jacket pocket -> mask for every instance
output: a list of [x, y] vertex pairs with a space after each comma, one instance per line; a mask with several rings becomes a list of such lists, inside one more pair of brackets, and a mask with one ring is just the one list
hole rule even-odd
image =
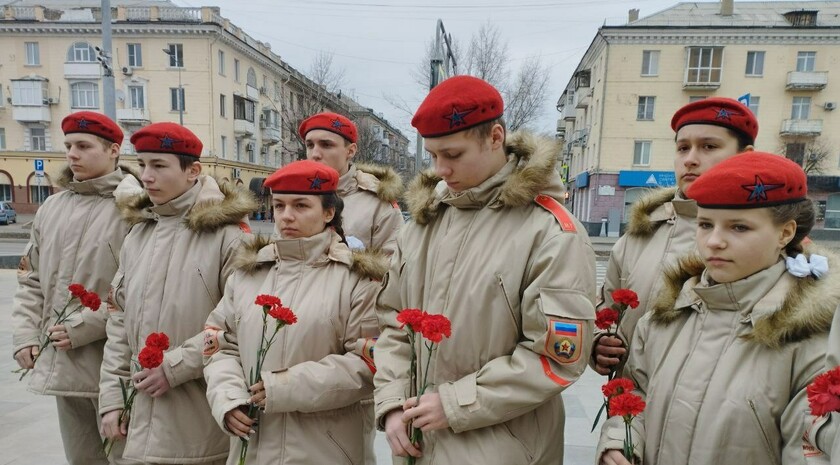
[[515, 312], [507, 292], [503, 277], [501, 273], [496, 273], [497, 282], [501, 290], [502, 295], [507, 308], [515, 326], [518, 334], [521, 334], [521, 322], [519, 318], [517, 318], [517, 312]]
[[501, 424], [505, 431], [522, 452], [527, 459], [529, 463], [533, 458], [533, 454], [528, 448], [524, 442], [515, 434], [510, 426], [510, 421]]
[[327, 430], [326, 435], [335, 448], [340, 452], [346, 461], [347, 464], [352, 465], [356, 465], [352, 460], [347, 452], [335, 438], [331, 431]]
[[[777, 438], [778, 434], [774, 434], [776, 430], [775, 425], [767, 425], [767, 422], [762, 422], [760, 412], [755, 401], [750, 399], [748, 402], [756, 427], [761, 435], [764, 447], [770, 461], [774, 465], [780, 465], [779, 457], [780, 449], [778, 445], [774, 446], [773, 438]], [[771, 429], [767, 429], [772, 426], [774, 427]]]
[[209, 287], [205, 278], [204, 274], [200, 268], [200, 267], [196, 266], [196, 270], [199, 279], [207, 294], [210, 303], [216, 303], [221, 300], [221, 296], [216, 295], [217, 293], [212, 292], [210, 287]]

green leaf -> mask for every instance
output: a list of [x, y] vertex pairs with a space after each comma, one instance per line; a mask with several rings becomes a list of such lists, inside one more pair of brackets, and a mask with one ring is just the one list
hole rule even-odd
[[598, 424], [602, 415], [606, 410], [608, 405], [606, 399], [600, 408], [593, 424], [590, 432], [594, 432], [594, 431]]

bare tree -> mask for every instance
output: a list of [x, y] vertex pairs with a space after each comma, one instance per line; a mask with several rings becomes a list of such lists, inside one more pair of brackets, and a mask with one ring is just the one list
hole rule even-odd
[[811, 175], [817, 175], [824, 174], [826, 170], [826, 162], [832, 157], [833, 153], [831, 146], [824, 139], [817, 138], [809, 140], [781, 140], [780, 153], [789, 159], [801, 165], [806, 174]]
[[542, 112], [542, 103], [545, 101], [550, 74], [547, 66], [543, 66], [539, 57], [532, 57], [523, 61], [514, 81], [505, 93], [505, 100], [507, 104], [505, 111], [505, 121], [509, 130], [514, 131], [527, 126], [539, 118]]
[[509, 75], [509, 48], [508, 41], [502, 38], [500, 27], [488, 21], [472, 36], [466, 58], [466, 73], [480, 78], [490, 83], [501, 90], [505, 88]]
[[382, 139], [381, 135], [376, 133], [372, 124], [363, 119], [357, 119], [356, 122], [358, 132], [357, 139], [357, 153], [354, 158], [355, 161], [361, 163], [379, 163], [383, 161], [380, 159], [382, 148]]
[[320, 51], [314, 58], [310, 66], [309, 77], [316, 83], [331, 93], [335, 93], [339, 92], [341, 84], [343, 83], [346, 72], [346, 68], [336, 68], [333, 64], [334, 55], [324, 51]]
[[[419, 62], [410, 73], [413, 80], [419, 85], [421, 89], [428, 91], [431, 77], [431, 63], [436, 54], [434, 47], [435, 44], [434, 39], [427, 41], [423, 60]], [[457, 63], [461, 63], [462, 58], [462, 52], [460, 42], [454, 38], [451, 42], [451, 49]]]

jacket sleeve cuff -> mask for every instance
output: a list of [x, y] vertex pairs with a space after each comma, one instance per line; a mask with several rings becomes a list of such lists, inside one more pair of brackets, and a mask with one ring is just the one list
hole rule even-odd
[[265, 413], [271, 414], [289, 412], [297, 410], [286, 392], [289, 388], [289, 370], [283, 370], [278, 372], [265, 372], [261, 373], [266, 396]]
[[212, 411], [213, 416], [219, 426], [224, 433], [231, 437], [239, 437], [230, 432], [225, 423], [225, 415], [232, 410], [248, 404], [250, 397], [245, 393], [229, 392], [225, 394], [226, 400], [218, 404], [218, 406], [213, 408]]
[[19, 351], [25, 348], [33, 346], [40, 346], [41, 343], [40, 338], [40, 332], [34, 331], [28, 331], [24, 333], [15, 334], [14, 341], [13, 352], [12, 350], [13, 355]]
[[100, 390], [99, 397], [99, 414], [103, 415], [111, 411], [122, 409], [125, 407], [121, 392], [112, 390]]
[[171, 387], [176, 387], [188, 381], [202, 377], [202, 373], [200, 370], [196, 373], [195, 369], [185, 362], [184, 358], [185, 356], [183, 347], [178, 347], [164, 353], [164, 360], [161, 366], [167, 379]]
[[385, 418], [387, 414], [396, 409], [402, 410], [404, 404], [406, 400], [405, 392], [407, 392], [407, 383], [396, 382], [392, 382], [388, 384], [377, 388], [374, 394], [375, 408], [375, 423], [378, 430], [384, 431], [385, 423]]
[[459, 433], [471, 429], [469, 425], [469, 413], [479, 408], [477, 397], [476, 372], [454, 382], [441, 385], [438, 387], [438, 391], [444, 411], [446, 417], [450, 426], [455, 433]]
[[[618, 419], [615, 421], [607, 421], [602, 428], [599, 442], [597, 446], [596, 455], [596, 463], [601, 463], [601, 459], [604, 453], [610, 450], [614, 450], [623, 451], [624, 445], [625, 432], [623, 420], [618, 417], [612, 417]], [[635, 463], [641, 463], [644, 456], [644, 442], [635, 428], [634, 427], [633, 438], [634, 456], [636, 459]]]
[[99, 340], [104, 340], [107, 336], [105, 328], [107, 315], [107, 312], [94, 312], [86, 310], [82, 312], [80, 317], [67, 321], [65, 325], [72, 348], [78, 348]]

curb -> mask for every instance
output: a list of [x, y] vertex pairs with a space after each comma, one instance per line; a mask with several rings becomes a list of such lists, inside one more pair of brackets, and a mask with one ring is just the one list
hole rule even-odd
[[0, 257], [0, 269], [17, 269], [19, 265], [20, 261], [22, 257], [14, 255], [4, 255]]
[[30, 239], [30, 233], [26, 232], [0, 232], [0, 239]]

